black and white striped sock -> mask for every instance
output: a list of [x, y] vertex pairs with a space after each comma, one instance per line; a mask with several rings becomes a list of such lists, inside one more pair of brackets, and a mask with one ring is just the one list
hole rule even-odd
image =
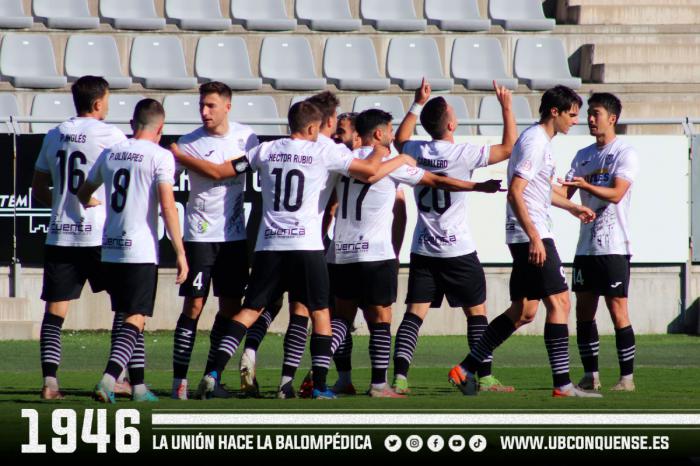
[[327, 390], [326, 381], [332, 355], [331, 349], [332, 341], [332, 337], [330, 336], [315, 334], [311, 334], [310, 345], [310, 349], [312, 361], [312, 377], [314, 388], [323, 391]]
[[[468, 345], [471, 351], [473, 350], [485, 332], [488, 327], [488, 320], [486, 316], [483, 315], [467, 316], [467, 323], [468, 327], [467, 332]], [[485, 377], [491, 375], [492, 371], [493, 354], [489, 354], [486, 359], [483, 360], [479, 366], [477, 372], [479, 377]]]
[[589, 322], [577, 321], [577, 343], [583, 367], [585, 372], [591, 374], [599, 370], [598, 364], [599, 348], [600, 344], [596, 321], [587, 321]]
[[[210, 346], [207, 359], [207, 363], [205, 367], [205, 374], [210, 373], [213, 369], [217, 351], [223, 334], [226, 323], [231, 320], [217, 312], [210, 334]], [[220, 378], [222, 374], [218, 374]]]
[[635, 354], [636, 354], [635, 336], [632, 326], [629, 326], [615, 330], [617, 352], [620, 369], [620, 373], [622, 377], [629, 376], [633, 374]]
[[352, 369], [352, 361], [353, 339], [352, 334], [349, 330], [346, 334], [344, 339], [333, 354], [333, 358], [336, 369], [339, 373], [349, 373]]
[[493, 351], [512, 335], [515, 330], [514, 324], [506, 314], [501, 314], [490, 323], [474, 347], [466, 358], [462, 361], [461, 365], [464, 369], [473, 374], [478, 372], [482, 362], [492, 357]]
[[178, 320], [174, 334], [173, 355], [173, 374], [175, 379], [186, 379], [191, 357], [195, 343], [198, 320], [189, 317], [183, 314], [181, 314]]
[[213, 370], [216, 371], [218, 376], [223, 372], [228, 362], [238, 349], [238, 347], [245, 336], [247, 329], [242, 323], [233, 320], [229, 320], [222, 326], [223, 333], [221, 337], [213, 366]]
[[290, 379], [294, 378], [296, 371], [300, 364], [305, 350], [308, 333], [307, 327], [309, 318], [304, 316], [295, 315], [293, 314], [290, 319], [283, 343], [284, 354], [282, 376]]
[[255, 322], [247, 331], [244, 348], [247, 350], [250, 349], [257, 351], [269, 328], [276, 314], [274, 315], [266, 308], [261, 314]]
[[332, 355], [337, 351], [339, 347], [344, 341], [349, 331], [350, 324], [347, 320], [340, 318], [335, 317], [331, 319], [332, 336], [331, 351]]
[[569, 373], [569, 333], [567, 324], [558, 324], [546, 323], [544, 333], [545, 344], [547, 349], [550, 365], [552, 371], [553, 387], [563, 387], [571, 383]]
[[371, 384], [376, 385], [381, 385], [387, 383], [387, 371], [389, 364], [391, 353], [391, 332], [389, 323], [371, 323], [368, 325], [370, 334], [369, 345], [369, 353], [372, 367]]
[[55, 380], [58, 368], [61, 361], [62, 349], [61, 340], [62, 326], [64, 322], [64, 318], [45, 312], [41, 325], [40, 342], [40, 350], [43, 378], [51, 377]]
[[116, 335], [113, 339], [113, 343], [111, 347], [110, 357], [104, 373], [112, 377], [116, 380], [119, 376], [124, 368], [128, 365], [131, 359], [139, 337], [140, 332], [138, 328], [132, 324], [128, 323], [124, 323], [120, 328]]
[[399, 376], [406, 377], [417, 345], [420, 328], [424, 320], [414, 314], [406, 312], [404, 317], [397, 331], [395, 343], [394, 356], [394, 372], [395, 376]]
[[144, 384], [145, 374], [145, 341], [143, 332], [139, 332], [136, 343], [130, 360], [128, 364], [129, 380], [133, 386]]

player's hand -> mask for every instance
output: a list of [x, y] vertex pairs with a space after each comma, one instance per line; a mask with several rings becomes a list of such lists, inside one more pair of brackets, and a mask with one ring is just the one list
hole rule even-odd
[[590, 223], [594, 221], [596, 217], [596, 213], [591, 209], [587, 207], [580, 205], [576, 205], [570, 209], [570, 213], [579, 219], [582, 223], [586, 224]]
[[582, 190], [586, 190], [590, 185], [583, 177], [575, 177], [568, 181], [559, 177], [557, 181], [563, 186], [568, 187], [574, 187]]
[[427, 81], [425, 77], [423, 77], [420, 87], [415, 91], [415, 96], [414, 101], [420, 105], [424, 105], [428, 100], [430, 96], [431, 92], [431, 86]]
[[546, 250], [544, 244], [540, 238], [530, 241], [529, 246], [529, 263], [542, 268], [546, 260]]
[[416, 167], [417, 165], [417, 160], [412, 157], [406, 154], [401, 154], [400, 157], [402, 157], [404, 164], [412, 167]]
[[91, 197], [87, 204], [83, 204], [83, 207], [86, 209], [93, 208], [102, 205], [102, 202], [96, 198], [95, 197]]
[[475, 191], [486, 193], [492, 193], [508, 191], [506, 189], [502, 189], [502, 180], [491, 179], [487, 181], [477, 183], [475, 187]]
[[180, 254], [176, 257], [176, 265], [177, 269], [176, 284], [179, 285], [185, 282], [188, 275], [189, 269], [187, 261], [184, 253]]
[[504, 110], [508, 109], [509, 111], [512, 107], [512, 92], [504, 86], [500, 86], [494, 79], [492, 83], [494, 89], [496, 93], [496, 96], [501, 106]]
[[177, 144], [173, 142], [170, 146], [170, 150], [176, 160], [187, 157], [191, 156], [190, 155], [181, 150]]

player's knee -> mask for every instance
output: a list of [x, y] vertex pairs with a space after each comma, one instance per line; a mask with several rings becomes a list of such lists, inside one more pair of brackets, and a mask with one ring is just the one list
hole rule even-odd
[[198, 319], [201, 314], [204, 307], [204, 301], [197, 299], [192, 300], [185, 300], [182, 313], [191, 319]]

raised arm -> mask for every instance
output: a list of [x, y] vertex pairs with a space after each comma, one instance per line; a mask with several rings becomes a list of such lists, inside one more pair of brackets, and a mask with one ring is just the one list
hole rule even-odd
[[512, 152], [515, 143], [517, 139], [517, 129], [515, 117], [512, 108], [512, 95], [511, 91], [502, 86], [499, 86], [494, 79], [493, 84], [497, 98], [501, 106], [502, 110], [503, 128], [502, 143], [491, 147], [489, 155], [489, 164], [496, 164], [509, 158]]
[[399, 152], [402, 152], [404, 144], [412, 138], [422, 107], [429, 99], [431, 92], [431, 87], [424, 77], [420, 87], [416, 90], [415, 95], [414, 102], [409, 112], [405, 116], [396, 132], [394, 144], [396, 148]]
[[193, 157], [181, 150], [177, 144], [173, 143], [169, 148], [178, 164], [203, 176], [216, 180], [220, 180], [237, 176], [239, 174], [236, 170], [233, 161], [229, 161], [219, 164], [215, 164], [211, 162]]
[[161, 214], [172, 245], [176, 255], [176, 263], [177, 271], [176, 284], [180, 284], [184, 282], [188, 273], [188, 266], [181, 234], [177, 209], [175, 203], [172, 184], [167, 183], [158, 183], [158, 192], [161, 209]]

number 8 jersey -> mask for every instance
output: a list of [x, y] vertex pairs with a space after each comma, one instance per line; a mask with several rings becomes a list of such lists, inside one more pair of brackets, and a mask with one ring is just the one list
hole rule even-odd
[[[88, 173], [101, 153], [106, 149], [126, 139], [125, 135], [115, 127], [94, 118], [80, 117], [73, 117], [48, 132], [43, 141], [42, 147], [35, 165], [35, 170], [50, 174], [53, 182], [51, 222], [46, 240], [46, 245], [69, 247], [93, 247], [102, 245], [102, 232], [105, 220], [105, 208], [101, 206], [89, 209], [84, 209], [76, 196]], [[104, 202], [104, 189], [100, 188], [94, 196]]]

